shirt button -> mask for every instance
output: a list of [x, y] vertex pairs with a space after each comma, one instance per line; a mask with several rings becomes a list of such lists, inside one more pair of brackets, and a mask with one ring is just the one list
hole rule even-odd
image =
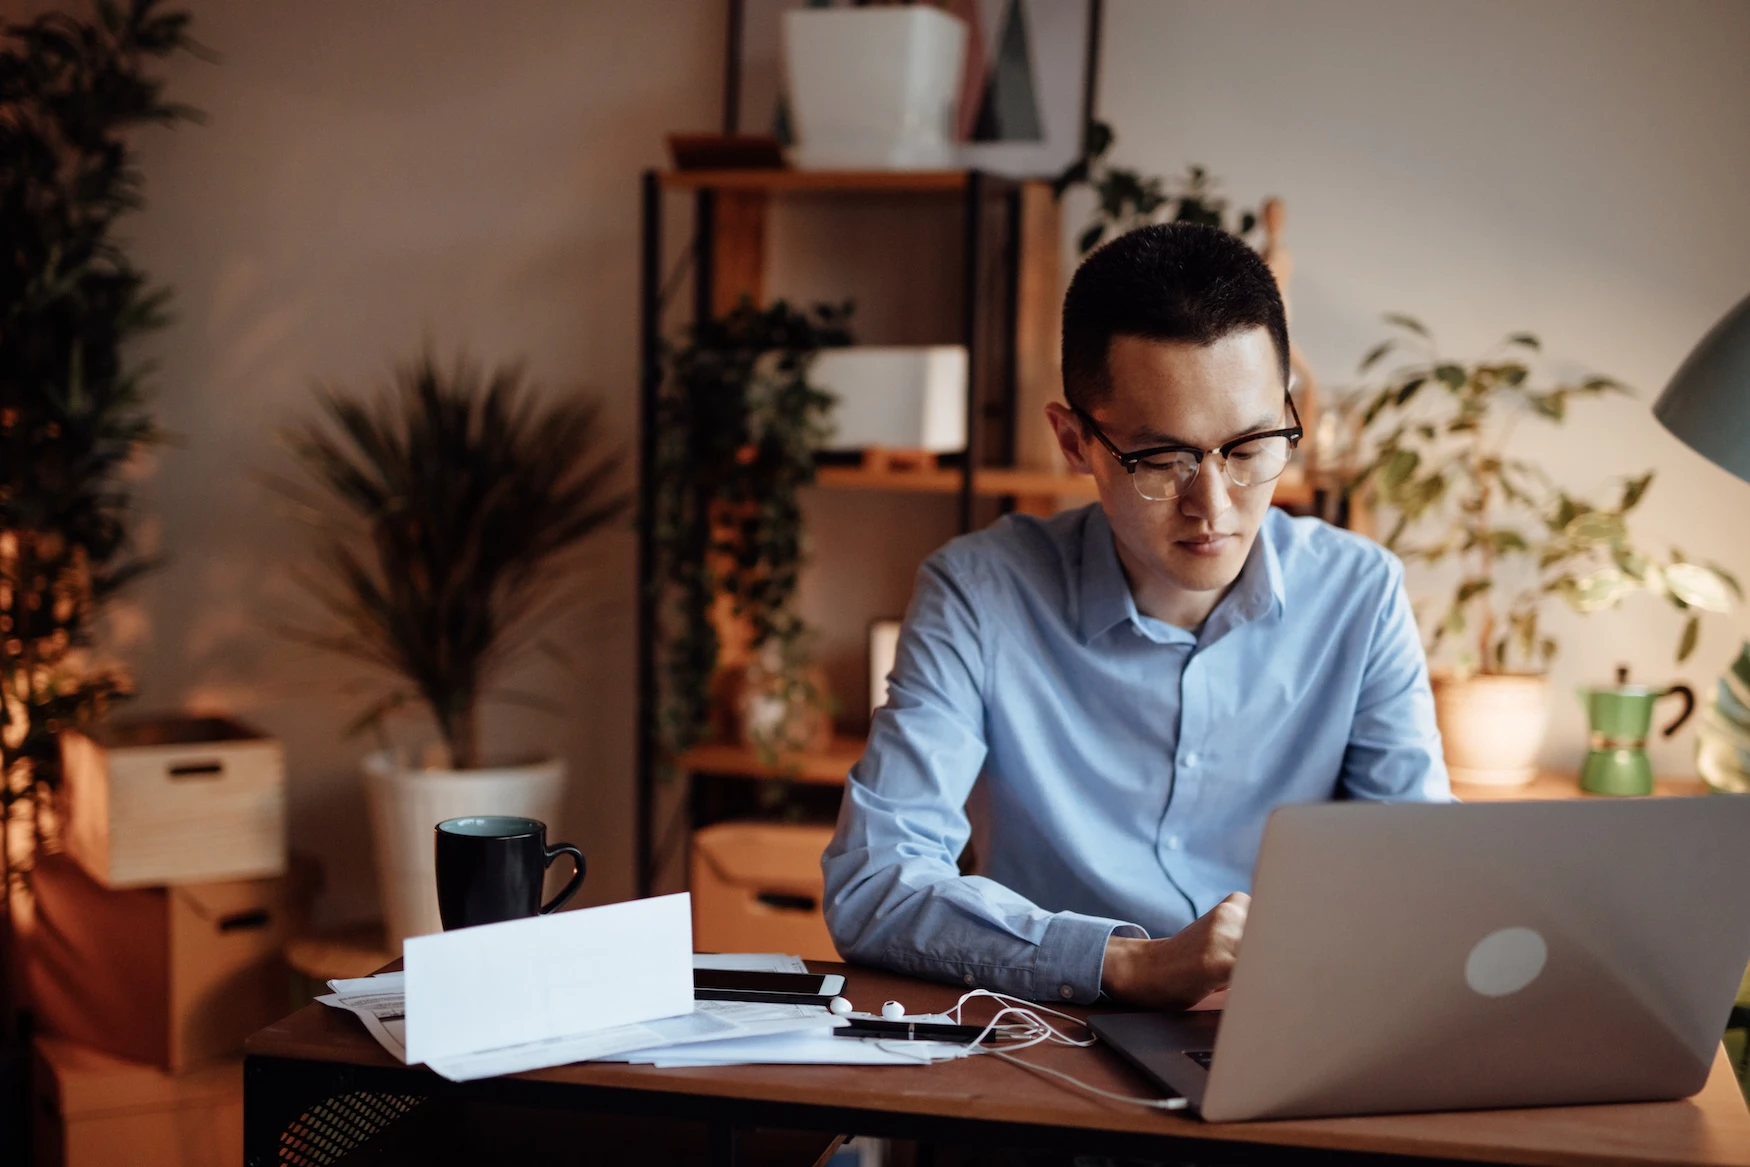
[[1133, 636], [1140, 637], [1146, 636], [1143, 630], [1139, 625], [1131, 624], [1130, 629]]
[[1060, 997], [1067, 1000], [1073, 998], [1074, 994], [1074, 989], [1068, 984], [1062, 984], [1059, 989], [1059, 993]]
[[1195, 752], [1186, 753], [1182, 764], [1187, 768], [1195, 768], [1199, 763], [1199, 755]]
[[1177, 851], [1181, 849], [1182, 845], [1182, 840], [1180, 836], [1175, 835], [1167, 837], [1166, 844], [1169, 850]]
[[963, 982], [970, 987], [976, 984], [976, 978], [974, 974], [968, 971], [963, 978]]

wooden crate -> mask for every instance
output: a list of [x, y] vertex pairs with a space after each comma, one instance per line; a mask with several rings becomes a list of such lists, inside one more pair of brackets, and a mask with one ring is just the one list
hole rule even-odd
[[824, 891], [820, 857], [833, 834], [832, 827], [791, 824], [727, 822], [700, 829], [693, 834], [691, 880], [695, 949], [706, 952], [782, 952], [818, 960], [839, 960], [822, 915], [821, 902]]
[[217, 717], [177, 717], [114, 723], [87, 736], [73, 731], [62, 735], [62, 755], [69, 807], [67, 849], [96, 881], [113, 888], [146, 887], [278, 875], [286, 869], [283, 749], [278, 741], [233, 720]]
[[290, 978], [281, 954], [297, 913], [283, 878], [119, 891], [100, 887], [64, 854], [40, 858], [31, 878], [35, 909], [26, 944], [27, 988], [40, 1031], [127, 1060], [178, 1072], [239, 1053], [244, 1037], [291, 1012]]
[[243, 1156], [243, 1088], [241, 1059], [235, 1059], [180, 1077], [155, 1068], [121, 1060], [65, 1040], [39, 1035], [34, 1041], [33, 1095], [35, 1164], [43, 1167], [237, 1167]]

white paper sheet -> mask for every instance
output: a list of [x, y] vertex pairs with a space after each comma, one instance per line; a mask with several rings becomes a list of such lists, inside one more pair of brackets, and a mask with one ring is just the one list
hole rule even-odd
[[808, 971], [805, 963], [800, 956], [773, 953], [719, 954], [696, 953], [693, 957], [693, 969], [698, 970], [713, 970], [791, 973], [804, 973]]
[[685, 893], [409, 938], [404, 944], [407, 1060], [431, 1064], [530, 1043], [548, 1043], [692, 1012], [690, 897]]
[[[434, 1071], [456, 1082], [537, 1069], [637, 1050], [647, 1050], [682, 1043], [810, 1030], [824, 1031], [844, 1023], [817, 1006], [748, 1002], [697, 1002], [695, 1011], [681, 1016], [512, 1046], [428, 1063]], [[354, 1012], [391, 1056], [406, 1063], [403, 974], [389, 973], [371, 977], [329, 981], [334, 993], [316, 998], [319, 1003]]]
[[799, 1032], [702, 1042], [656, 1050], [636, 1051], [600, 1059], [646, 1064], [661, 1068], [765, 1064], [921, 1065], [969, 1055], [968, 1046], [957, 1043], [839, 1038], [824, 1030], [808, 1030]]

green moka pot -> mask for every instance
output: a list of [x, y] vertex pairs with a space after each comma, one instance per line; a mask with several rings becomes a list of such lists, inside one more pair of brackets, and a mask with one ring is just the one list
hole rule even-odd
[[1587, 711], [1590, 733], [1590, 748], [1581, 771], [1580, 786], [1585, 793], [1604, 795], [1643, 796], [1654, 792], [1654, 774], [1646, 750], [1656, 701], [1673, 696], [1682, 698], [1684, 708], [1677, 718], [1660, 732], [1667, 737], [1673, 735], [1693, 714], [1695, 702], [1692, 690], [1681, 682], [1660, 689], [1629, 684], [1627, 667], [1617, 668], [1617, 685], [1607, 688], [1582, 687], [1577, 691]]

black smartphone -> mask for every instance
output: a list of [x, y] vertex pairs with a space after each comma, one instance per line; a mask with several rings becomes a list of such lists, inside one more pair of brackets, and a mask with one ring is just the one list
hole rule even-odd
[[709, 969], [694, 969], [695, 998], [705, 1000], [737, 1000], [825, 1004], [843, 990], [844, 976], [836, 974], [787, 973]]

